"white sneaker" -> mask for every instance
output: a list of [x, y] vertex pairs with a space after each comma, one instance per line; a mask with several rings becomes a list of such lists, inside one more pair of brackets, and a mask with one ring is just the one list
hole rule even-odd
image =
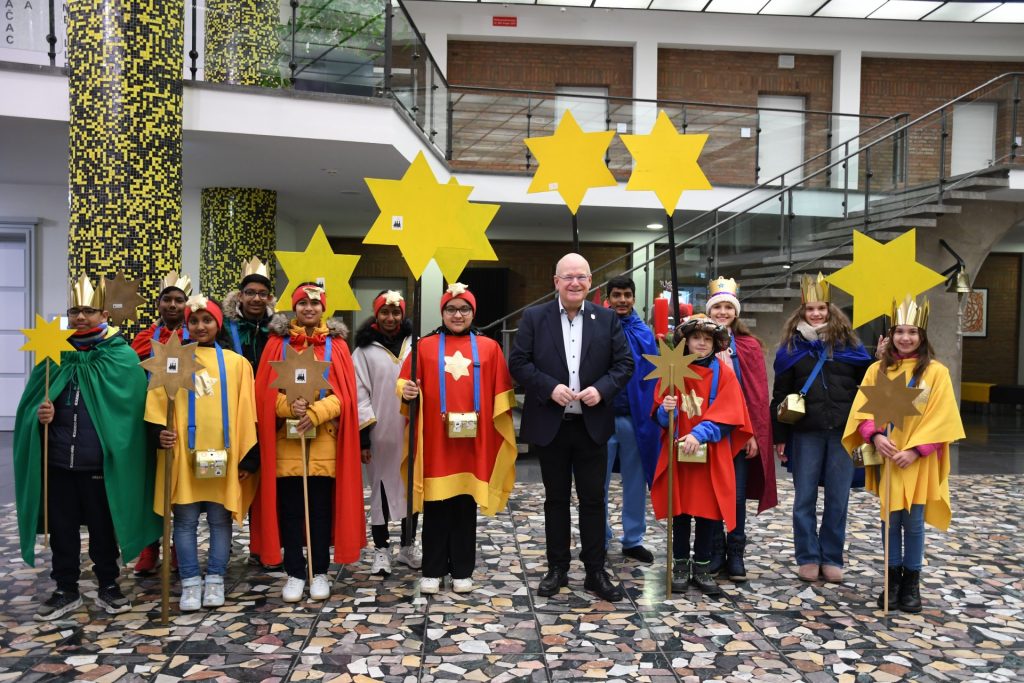
[[457, 578], [453, 580], [453, 591], [456, 593], [469, 593], [473, 591], [475, 587], [472, 578]]
[[202, 586], [200, 580], [196, 577], [195, 582], [187, 585], [182, 584], [182, 592], [179, 604], [179, 609], [183, 612], [198, 611], [202, 605]]
[[413, 569], [420, 569], [422, 565], [422, 551], [416, 546], [410, 545], [401, 547], [397, 556], [397, 561], [402, 563]]
[[330, 597], [331, 591], [331, 583], [326, 574], [318, 574], [313, 577], [309, 593], [312, 600], [326, 600]]
[[371, 574], [387, 576], [391, 573], [391, 554], [388, 549], [376, 548], [374, 552], [371, 570]]
[[223, 606], [225, 602], [225, 588], [222, 576], [211, 575], [206, 577], [204, 584], [204, 589], [202, 603], [203, 608], [215, 608]]
[[282, 590], [281, 596], [284, 602], [293, 603], [298, 602], [302, 600], [306, 583], [304, 579], [289, 577]]
[[441, 579], [436, 577], [422, 577], [419, 581], [420, 594], [436, 594], [440, 587]]

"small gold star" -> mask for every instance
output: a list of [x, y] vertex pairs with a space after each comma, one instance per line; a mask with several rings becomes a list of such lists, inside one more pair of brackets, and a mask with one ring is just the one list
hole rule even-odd
[[330, 366], [330, 362], [317, 360], [312, 345], [301, 351], [297, 351], [289, 344], [286, 348], [286, 359], [269, 362], [278, 375], [269, 385], [273, 388], [284, 390], [289, 402], [302, 398], [311, 404], [317, 400], [321, 390], [331, 391], [331, 387], [324, 374]]
[[921, 414], [920, 410], [915, 404], [915, 400], [924, 389], [913, 387], [907, 387], [906, 378], [901, 372], [891, 379], [883, 371], [877, 374], [875, 385], [861, 385], [860, 390], [867, 400], [864, 405], [860, 408], [860, 412], [872, 416], [875, 423], [880, 428], [891, 423], [899, 429], [904, 418]]
[[163, 387], [171, 400], [175, 399], [179, 390], [195, 391], [193, 374], [205, 368], [195, 357], [195, 350], [198, 344], [194, 342], [183, 345], [177, 334], [172, 334], [166, 344], [153, 339], [152, 344], [153, 356], [140, 362], [141, 367], [151, 373], [148, 388], [152, 389]]
[[704, 400], [703, 398], [697, 395], [695, 391], [691, 389], [690, 394], [682, 394], [681, 398], [682, 408], [690, 419], [702, 415], [701, 407]]
[[645, 358], [656, 367], [644, 379], [655, 379], [662, 380], [660, 387], [662, 394], [670, 392], [669, 380], [671, 375], [672, 383], [681, 393], [685, 392], [685, 378], [700, 379], [700, 375], [690, 368], [691, 364], [700, 357], [696, 354], [685, 354], [685, 344], [680, 344], [673, 348], [668, 345], [663, 338], [659, 340], [659, 354], [643, 354]]
[[456, 351], [454, 355], [449, 356], [445, 355], [445, 372], [451, 375], [454, 381], [456, 381], [465, 375], [467, 378], [470, 374], [468, 368], [472, 364], [472, 360], [463, 356], [461, 351]]

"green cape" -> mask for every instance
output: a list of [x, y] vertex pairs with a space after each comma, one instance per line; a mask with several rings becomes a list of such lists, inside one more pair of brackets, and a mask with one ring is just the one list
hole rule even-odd
[[[48, 359], [43, 362], [50, 364], [50, 400], [54, 400], [73, 377], [77, 378], [86, 407], [98, 433], [102, 448], [105, 485], [117, 540], [125, 558], [135, 558], [145, 545], [160, 537], [162, 530], [161, 519], [152, 512], [155, 460], [147, 454], [143, 413], [146, 401], [147, 381], [136, 354], [120, 336], [112, 336], [88, 351], [62, 353], [60, 366]], [[42, 430], [37, 417], [38, 406], [44, 401], [45, 365], [41, 363], [34, 367], [17, 409], [14, 438], [14, 471], [21, 553], [26, 563], [34, 567], [36, 534], [43, 532], [42, 497]]]

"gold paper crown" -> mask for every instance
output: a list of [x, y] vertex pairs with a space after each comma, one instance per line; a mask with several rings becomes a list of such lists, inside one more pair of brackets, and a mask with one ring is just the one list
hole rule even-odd
[[241, 278], [243, 279], [251, 275], [259, 275], [269, 279], [269, 271], [267, 266], [258, 257], [254, 256], [248, 261], [243, 261], [243, 265]]
[[825, 276], [819, 272], [816, 279], [812, 276], [805, 274], [801, 276], [801, 294], [802, 304], [813, 303], [817, 302], [824, 303], [830, 303], [831, 292], [829, 283], [825, 281]]
[[720, 293], [727, 293], [738, 297], [738, 292], [739, 286], [733, 278], [728, 278], [720, 277], [708, 283], [708, 292], [709, 298]]
[[104, 305], [104, 300], [105, 288], [104, 284], [105, 278], [100, 277], [100, 284], [98, 289], [94, 287], [88, 276], [83, 273], [77, 278], [71, 282], [71, 307], [87, 307], [102, 310]]
[[161, 291], [170, 287], [174, 287], [183, 291], [187, 297], [191, 295], [192, 291], [192, 283], [189, 276], [185, 274], [179, 275], [177, 271], [171, 270], [163, 279], [161, 285]]
[[923, 329], [927, 328], [930, 306], [928, 299], [923, 296], [920, 305], [909, 294], [905, 299], [902, 304], [898, 304], [896, 300], [893, 301], [892, 320], [893, 327], [900, 325], [908, 325]]

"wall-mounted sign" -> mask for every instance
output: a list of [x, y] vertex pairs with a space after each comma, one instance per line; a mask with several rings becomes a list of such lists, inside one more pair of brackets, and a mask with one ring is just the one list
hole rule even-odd
[[497, 27], [508, 27], [513, 28], [518, 26], [518, 20], [517, 16], [492, 16], [492, 26]]

